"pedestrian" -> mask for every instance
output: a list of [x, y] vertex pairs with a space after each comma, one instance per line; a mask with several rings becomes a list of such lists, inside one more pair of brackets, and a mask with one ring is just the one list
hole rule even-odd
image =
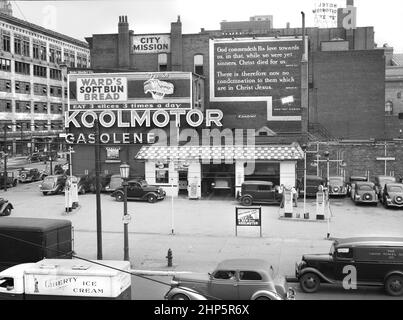
[[292, 195], [294, 206], [294, 207], [298, 207], [297, 203], [298, 199], [298, 193], [295, 187], [293, 186], [291, 189]]
[[279, 191], [278, 191], [281, 196], [281, 199], [280, 208], [284, 208], [284, 192], [285, 188], [283, 184], [281, 184], [279, 188]]

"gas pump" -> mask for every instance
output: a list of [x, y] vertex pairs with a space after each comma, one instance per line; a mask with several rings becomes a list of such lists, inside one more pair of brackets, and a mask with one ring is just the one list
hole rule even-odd
[[67, 213], [72, 211], [73, 204], [72, 199], [71, 187], [71, 183], [70, 179], [67, 179], [65, 186], [65, 191], [64, 189], [65, 195], [65, 212]]
[[324, 220], [325, 218], [326, 202], [327, 204], [326, 197], [326, 192], [325, 192], [323, 187], [321, 186], [320, 185], [319, 190], [316, 194], [316, 216], [317, 220]]
[[71, 192], [72, 204], [72, 208], [75, 209], [77, 208], [79, 203], [78, 198], [78, 178], [74, 176], [72, 176], [69, 178], [71, 181], [71, 189], [70, 187]]
[[293, 195], [291, 190], [285, 189], [283, 193], [284, 199], [284, 216], [287, 218], [292, 218], [293, 216]]

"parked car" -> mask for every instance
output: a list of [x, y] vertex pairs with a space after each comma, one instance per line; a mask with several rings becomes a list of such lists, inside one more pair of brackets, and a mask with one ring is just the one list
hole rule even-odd
[[33, 182], [43, 180], [48, 174], [44, 171], [39, 171], [39, 169], [35, 168], [23, 168], [19, 170], [19, 174], [18, 181], [21, 183]]
[[65, 174], [68, 175], [70, 174], [69, 169], [69, 164], [67, 163], [63, 164], [58, 164], [54, 166], [54, 170], [53, 170], [55, 175]]
[[[319, 190], [319, 186], [324, 186], [326, 183], [326, 179], [323, 178], [318, 176], [307, 175], [306, 178], [306, 196], [309, 197], [316, 197], [316, 195]], [[303, 197], [305, 192], [304, 187], [304, 178], [302, 178], [297, 180], [297, 187], [298, 193], [300, 197]]]
[[66, 175], [54, 175], [50, 176], [47, 176], [43, 181], [39, 187], [41, 192], [44, 194], [42, 195], [57, 194], [63, 192], [66, 183], [67, 177]]
[[38, 152], [34, 152], [36, 153], [31, 153], [33, 154], [29, 155], [27, 160], [32, 163], [36, 162], [40, 162], [41, 160], [40, 153]]
[[368, 177], [364, 176], [351, 176], [349, 179], [349, 184], [348, 182], [349, 188], [349, 195], [353, 200], [354, 194], [354, 188], [355, 188], [354, 184], [357, 182], [369, 182]]
[[0, 216], [7, 216], [11, 215], [11, 213], [14, 208], [12, 204], [7, 200], [3, 198], [0, 198]]
[[83, 175], [79, 177], [78, 184], [78, 193], [80, 194], [84, 194], [88, 192], [94, 192], [95, 188], [94, 184], [94, 180], [91, 176], [87, 175]]
[[387, 183], [384, 187], [381, 197], [381, 201], [386, 208], [393, 207], [397, 207], [402, 208], [403, 206], [403, 184], [401, 183]]
[[346, 275], [343, 268], [350, 266], [356, 268], [357, 286], [383, 286], [388, 294], [394, 296], [399, 296], [403, 295], [403, 238], [371, 237], [362, 237], [360, 238], [336, 239], [331, 246], [330, 253], [311, 255], [304, 255], [301, 262], [296, 265], [296, 277], [300, 284], [301, 288], [304, 292], [311, 293], [318, 291], [322, 283], [341, 286]]
[[7, 187], [13, 187], [17, 186], [18, 182], [18, 179], [14, 171], [8, 171], [7, 174], [7, 178], [5, 178], [5, 174], [4, 172], [0, 172], [0, 188], [4, 188], [5, 180], [7, 181]]
[[52, 161], [56, 161], [58, 158], [58, 152], [53, 150], [54, 151], [43, 151], [39, 153], [40, 161], [49, 161], [49, 159], [50, 157]]
[[235, 259], [222, 261], [212, 273], [205, 274], [193, 273], [195, 274], [175, 275], [172, 280], [171, 288], [165, 295], [165, 299], [170, 300], [200, 300], [204, 299], [215, 300], [293, 300], [295, 297], [295, 292], [292, 288], [288, 288], [287, 282], [283, 276], [274, 274], [273, 269], [267, 261], [255, 259]]
[[[150, 203], [154, 203], [165, 198], [166, 192], [161, 188], [157, 186], [153, 186], [148, 184], [145, 180], [132, 180], [128, 182], [127, 193], [127, 200], [144, 200]], [[114, 191], [110, 196], [115, 197], [116, 201], [124, 201], [124, 191], [122, 186]]]
[[105, 187], [105, 192], [112, 192], [116, 190], [117, 188], [121, 187], [122, 183], [122, 179], [120, 174], [115, 174], [117, 175], [112, 175], [109, 182]]
[[353, 187], [354, 193], [353, 200], [356, 204], [361, 203], [365, 203], [370, 204], [377, 205], [378, 201], [378, 196], [376, 188], [374, 183], [370, 182], [354, 182]]
[[241, 187], [241, 191], [237, 195], [237, 199], [241, 204], [245, 206], [249, 206], [255, 203], [274, 203], [278, 204], [281, 203], [282, 196], [275, 187], [272, 182], [256, 181], [245, 181]]
[[343, 176], [330, 176], [329, 179], [329, 195], [332, 196], [347, 196], [349, 188], [349, 187]]
[[392, 176], [375, 176], [374, 182], [375, 180], [375, 185], [377, 189], [378, 196], [381, 201], [382, 198], [383, 189], [385, 186], [385, 184], [390, 183], [397, 183], [398, 181], [396, 177]]

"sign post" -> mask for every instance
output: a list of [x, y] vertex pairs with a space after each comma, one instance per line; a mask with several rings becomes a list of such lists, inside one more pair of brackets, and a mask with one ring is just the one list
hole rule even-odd
[[260, 237], [262, 237], [262, 222], [261, 207], [236, 207], [235, 224], [235, 234], [237, 237], [237, 231], [238, 227], [259, 227], [260, 229]]

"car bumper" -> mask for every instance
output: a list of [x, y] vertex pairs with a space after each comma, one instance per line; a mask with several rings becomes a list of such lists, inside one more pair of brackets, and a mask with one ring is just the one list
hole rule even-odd
[[389, 201], [386, 202], [387, 206], [392, 207], [394, 207], [403, 208], [403, 204], [397, 204], [393, 202]]

